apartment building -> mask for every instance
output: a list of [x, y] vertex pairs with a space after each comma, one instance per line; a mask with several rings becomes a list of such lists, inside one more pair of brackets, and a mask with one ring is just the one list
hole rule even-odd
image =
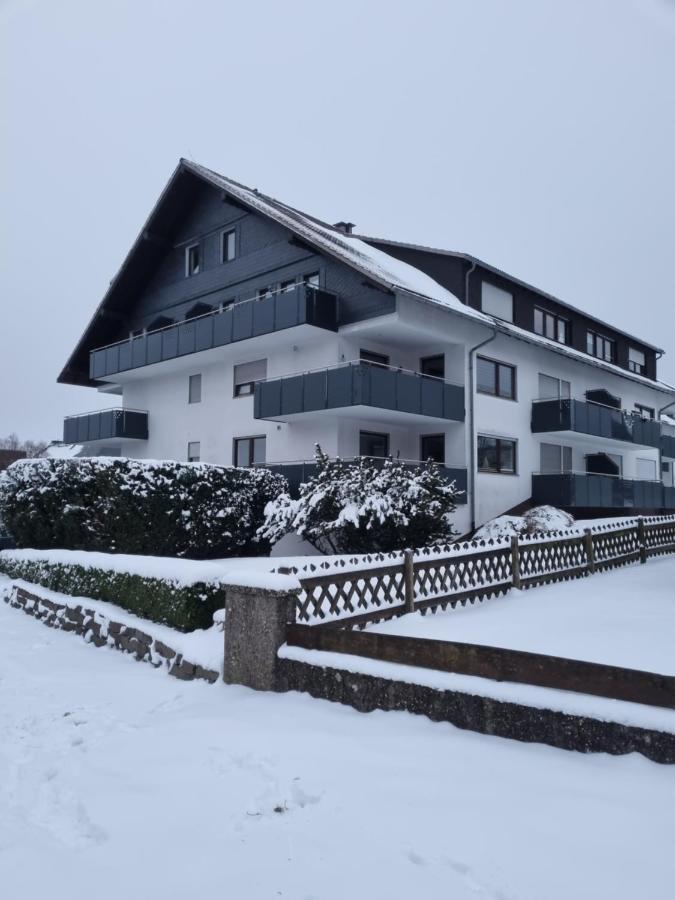
[[181, 160], [60, 376], [61, 383], [88, 385], [111, 396], [111, 409], [65, 419], [64, 441], [83, 445], [87, 454], [272, 466], [286, 474], [293, 489], [311, 472], [315, 444], [342, 458], [395, 456], [412, 462], [432, 458], [463, 492], [456, 525], [464, 533], [494, 516], [527, 503], [549, 503], [583, 515], [675, 510], [675, 427], [661, 423], [663, 409], [675, 401], [675, 388], [657, 380], [657, 362], [663, 351], [469, 255], [358, 235], [348, 221], [330, 225], [192, 162]]

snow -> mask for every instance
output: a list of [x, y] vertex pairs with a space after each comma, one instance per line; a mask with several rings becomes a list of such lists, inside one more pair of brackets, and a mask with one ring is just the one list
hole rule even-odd
[[276, 574], [270, 571], [275, 566], [267, 557], [244, 558], [230, 565], [228, 561], [201, 561], [179, 558], [64, 550], [60, 549], [47, 550], [21, 549], [0, 551], [0, 561], [4, 558], [30, 562], [44, 562], [55, 564], [80, 566], [86, 569], [94, 568], [117, 573], [138, 575], [142, 577], [168, 580], [177, 585], [187, 587], [195, 584], [219, 582], [224, 584], [283, 590], [295, 590], [300, 585], [294, 576]]
[[83, 450], [83, 446], [75, 444], [61, 444], [55, 443], [47, 447], [45, 453], [45, 457], [52, 459], [72, 459], [80, 456]]
[[503, 515], [490, 520], [477, 530], [474, 536], [474, 541], [487, 540], [500, 541], [509, 539], [513, 536], [520, 536], [532, 534], [543, 534], [567, 530], [574, 527], [575, 521], [573, 517], [564, 511], [551, 506], [539, 506], [531, 509], [522, 516]]
[[498, 682], [490, 679], [383, 661], [360, 656], [329, 651], [311, 650], [284, 644], [279, 650], [279, 657], [308, 663], [325, 668], [333, 668], [425, 686], [438, 690], [450, 690], [538, 708], [551, 710], [644, 728], [675, 733], [675, 710], [648, 706], [642, 704], [512, 682]]
[[637, 564], [573, 581], [561, 582], [524, 591], [510, 590], [506, 596], [492, 599], [482, 604], [431, 614], [412, 613], [390, 621], [369, 626], [369, 630], [390, 634], [402, 634], [504, 647], [655, 672], [666, 675], [675, 675], [675, 606], [673, 591], [675, 580], [675, 557], [650, 558], [646, 565]]
[[554, 352], [571, 357], [646, 385], [652, 388], [656, 387], [673, 394], [674, 386], [641, 376], [567, 346], [476, 310], [464, 304], [454, 295], [425, 273], [354, 236], [347, 235], [269, 197], [223, 176], [212, 170], [191, 161], [182, 160], [184, 166], [220, 188], [301, 236], [330, 254], [340, 258], [369, 277], [451, 310], [464, 317], [476, 320], [487, 326], [535, 344], [543, 345]]
[[162, 642], [182, 655], [187, 661], [222, 673], [224, 652], [223, 628], [225, 616], [225, 609], [219, 610], [214, 614], [214, 626], [208, 629], [196, 629], [188, 633], [181, 632], [169, 627], [135, 615], [112, 603], [85, 597], [74, 597], [33, 584], [20, 579], [11, 580], [0, 574], [0, 603], [4, 602], [15, 586], [40, 597], [72, 608], [81, 607], [93, 610], [96, 614], [96, 620], [107, 627], [108, 622], [112, 621], [141, 630], [153, 638]]
[[94, 648], [0, 603], [0, 880], [3, 896], [60, 900], [225, 897], [247, 900], [342, 900], [346, 897], [398, 900], [421, 896], [427, 900], [560, 900], [594, 898], [669, 900], [675, 873], [671, 842], [675, 821], [675, 781], [672, 770], [637, 756], [585, 755], [474, 734], [405, 713], [357, 713], [353, 709], [295, 694], [264, 694], [237, 687], [178, 682], [117, 652]]

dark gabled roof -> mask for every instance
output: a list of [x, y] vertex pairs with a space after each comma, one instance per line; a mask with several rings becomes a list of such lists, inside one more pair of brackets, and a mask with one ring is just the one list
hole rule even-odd
[[[58, 379], [62, 383], [89, 385], [88, 350], [109, 344], [110, 330], [105, 323], [111, 319], [121, 321], [151, 271], [171, 244], [169, 236], [193, 195], [197, 184], [209, 184], [243, 207], [273, 220], [320, 253], [333, 257], [363, 275], [365, 279], [388, 290], [409, 295], [442, 307], [518, 339], [545, 346], [553, 352], [574, 357], [580, 361], [669, 392], [671, 387], [645, 378], [486, 314], [470, 307], [424, 272], [376, 247], [374, 243], [402, 247], [471, 260], [532, 290], [536, 289], [469, 255], [349, 234], [262, 193], [191, 161], [181, 159], [178, 164]], [[544, 295], [564, 306], [573, 307], [549, 295]]]
[[448, 256], [466, 261], [479, 266], [551, 301], [564, 308], [568, 309], [623, 336], [662, 355], [664, 350], [593, 315], [584, 310], [490, 264], [479, 258], [465, 252], [445, 250], [416, 244], [369, 236], [357, 235], [361, 240], [370, 244], [396, 247], [423, 252], [439, 256]]

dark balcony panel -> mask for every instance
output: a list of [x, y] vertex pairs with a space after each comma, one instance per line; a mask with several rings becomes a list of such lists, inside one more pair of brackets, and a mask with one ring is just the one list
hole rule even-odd
[[555, 473], [532, 475], [533, 501], [539, 504], [545, 504], [566, 508], [642, 509], [649, 510], [663, 509], [666, 499], [663, 485], [659, 482], [626, 479], [589, 473]]
[[292, 291], [280, 293], [276, 299], [276, 321], [275, 326], [277, 330], [295, 326], [303, 322], [307, 321], [305, 310], [305, 293], [300, 286]]
[[107, 374], [106, 369], [106, 350], [98, 350], [92, 352], [90, 355], [90, 379], [95, 380], [103, 377]]
[[661, 434], [660, 447], [663, 456], [673, 459], [675, 459], [675, 436], [671, 435]]
[[[415, 373], [411, 373], [366, 363], [348, 363], [334, 368], [296, 375], [256, 384], [255, 392], [260, 398], [255, 410], [270, 410], [275, 402], [281, 404], [274, 416], [281, 417], [322, 410], [364, 406], [421, 416], [429, 416], [440, 419], [464, 421], [464, 388]], [[282, 383], [281, 393], [273, 384]]]
[[194, 320], [183, 322], [178, 325], [178, 355], [181, 356], [196, 352], [196, 326]]
[[103, 352], [105, 353], [105, 366], [107, 375], [121, 371], [122, 371], [120, 364], [120, 350], [122, 345], [115, 345], [105, 349]]
[[126, 371], [132, 368], [131, 346], [131, 342], [127, 340], [123, 343], [119, 345], [118, 351], [119, 355], [118, 362], [118, 367], [119, 371]]
[[147, 352], [147, 337], [143, 335], [132, 339], [131, 344], [131, 367], [135, 368], [143, 366], [147, 364], [146, 356]]
[[201, 351], [211, 349], [214, 345], [214, 317], [209, 315], [198, 319], [194, 323], [196, 335], [195, 340], [195, 351]]
[[174, 359], [178, 353], [178, 335], [177, 328], [169, 328], [162, 331], [162, 360]]
[[282, 385], [280, 380], [267, 382], [267, 389], [263, 391], [259, 391], [256, 384], [256, 389], [254, 393], [254, 418], [259, 419], [271, 418], [280, 415], [282, 407], [281, 398]]
[[72, 444], [84, 443], [115, 438], [138, 439], [148, 439], [148, 413], [143, 411], [120, 409], [112, 409], [93, 412], [78, 416], [68, 417], [64, 420], [63, 439], [65, 443]]
[[335, 294], [315, 288], [303, 286], [306, 299], [306, 310], [307, 322], [326, 329], [337, 331], [338, 327], [338, 298]]
[[638, 415], [593, 403], [571, 399], [537, 401], [532, 406], [531, 428], [534, 433], [562, 431], [571, 431], [645, 446], [658, 447], [660, 443], [660, 424], [655, 421], [643, 419]]
[[253, 336], [253, 309], [256, 301], [249, 301], [251, 302], [238, 303], [232, 308], [233, 316], [232, 341], [244, 340]]
[[275, 330], [275, 310], [277, 302], [277, 295], [254, 300], [251, 304], [253, 311], [252, 331], [251, 336], [257, 336], [270, 333]]
[[213, 317], [213, 346], [222, 346], [228, 344], [232, 341], [234, 314], [232, 307]]
[[664, 486], [663, 491], [664, 499], [663, 508], [667, 510], [675, 510], [675, 486]]
[[146, 362], [148, 365], [160, 362], [162, 361], [162, 331], [157, 331], [159, 332], [149, 333], [146, 337]]

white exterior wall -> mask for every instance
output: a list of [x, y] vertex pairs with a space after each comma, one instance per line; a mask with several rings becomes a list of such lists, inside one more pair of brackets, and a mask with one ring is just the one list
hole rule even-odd
[[[358, 456], [360, 430], [389, 433], [391, 454], [406, 459], [419, 459], [421, 434], [446, 434], [446, 466], [466, 467], [470, 458], [470, 432], [465, 423], [416, 420], [413, 424], [401, 414], [370, 413], [363, 409], [301, 415], [287, 424], [253, 419], [253, 397], [233, 397], [234, 365], [266, 358], [268, 379], [331, 366], [359, 358], [360, 348], [387, 354], [392, 366], [418, 372], [421, 357], [444, 353], [447, 379], [467, 386], [469, 349], [491, 335], [486, 326], [443, 309], [406, 298], [399, 298], [398, 312], [345, 327], [338, 334], [303, 326], [118, 375], [125, 407], [149, 411], [149, 440], [118, 443], [123, 454], [144, 458], [186, 459], [188, 442], [199, 441], [202, 461], [226, 465], [233, 464], [233, 438], [265, 435], [267, 462], [285, 462], [312, 459], [316, 442], [330, 455]], [[531, 434], [532, 403], [539, 397], [539, 373], [570, 381], [572, 398], [584, 399], [585, 391], [601, 387], [621, 398], [623, 409], [631, 410], [637, 402], [657, 409], [668, 401], [665, 393], [567, 356], [501, 333], [479, 353], [517, 367], [517, 400], [513, 401], [480, 394], [475, 395], [475, 433], [517, 440], [517, 475], [477, 473], [476, 525], [532, 497], [531, 473], [539, 471], [541, 442], [573, 447], [573, 470], [584, 471], [584, 454], [603, 450], [622, 456], [624, 477], [636, 477], [638, 458], [654, 460], [659, 474], [659, 450], [575, 434]], [[190, 374], [202, 374], [201, 403], [188, 404], [188, 379]], [[471, 521], [469, 504], [458, 508], [457, 525], [465, 533]], [[465, 401], [468, 417], [469, 397]]]

